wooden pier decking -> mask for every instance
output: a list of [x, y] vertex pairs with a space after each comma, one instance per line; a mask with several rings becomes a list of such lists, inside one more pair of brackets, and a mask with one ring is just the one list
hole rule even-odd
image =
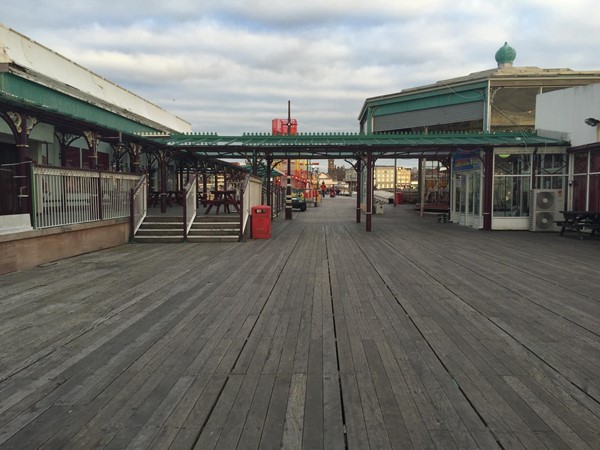
[[291, 449], [564, 448], [600, 448], [600, 240], [526, 232], [485, 232], [437, 222], [435, 215], [419, 219], [412, 207], [386, 205], [384, 215], [373, 216], [373, 232], [365, 233], [365, 225], [354, 223], [355, 199], [325, 198], [321, 206], [294, 214], [294, 221], [275, 220], [272, 239], [210, 244], [133, 244], [89, 254], [0, 277], [0, 448], [56, 448]]

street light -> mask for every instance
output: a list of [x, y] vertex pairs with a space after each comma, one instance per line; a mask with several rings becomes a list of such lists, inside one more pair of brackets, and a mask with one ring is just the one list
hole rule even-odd
[[589, 117], [591, 118], [586, 118], [584, 121], [586, 124], [592, 127], [596, 127], [599, 123], [600, 125], [600, 120], [593, 118]]

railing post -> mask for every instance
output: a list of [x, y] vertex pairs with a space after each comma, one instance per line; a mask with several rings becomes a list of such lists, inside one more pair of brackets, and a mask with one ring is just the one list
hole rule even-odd
[[135, 218], [135, 191], [133, 187], [130, 191], [130, 242], [132, 242], [134, 238]]
[[182, 194], [183, 217], [183, 240], [185, 241], [187, 238], [187, 221], [188, 223], [187, 214], [187, 189], [184, 187], [182, 191], [181, 190]]
[[33, 228], [36, 228], [37, 220], [37, 206], [36, 197], [37, 195], [35, 187], [34, 166], [33, 164], [29, 164], [29, 169], [27, 172], [27, 181], [29, 193], [28, 201], [28, 205], [30, 213], [30, 217], [31, 223]]
[[102, 174], [99, 170], [98, 175], [98, 184], [98, 209], [99, 213], [98, 216], [99, 220], [103, 220], [103, 210], [102, 205], [103, 207], [102, 194]]
[[247, 183], [244, 190], [244, 186], [241, 187], [240, 192], [240, 232], [239, 241], [243, 241], [244, 239], [244, 218], [245, 212], [244, 207], [245, 209], [244, 199], [245, 189], [249, 189]]

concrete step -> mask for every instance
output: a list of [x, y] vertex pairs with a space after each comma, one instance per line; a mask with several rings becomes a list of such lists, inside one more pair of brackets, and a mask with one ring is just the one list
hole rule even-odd
[[145, 221], [140, 225], [140, 229], [173, 229], [177, 228], [182, 229], [183, 225], [182, 221], [178, 222], [155, 222]]
[[227, 227], [238, 226], [239, 228], [239, 221], [218, 221], [208, 222], [200, 221], [196, 221], [192, 223], [192, 227], [212, 227], [227, 226]]
[[188, 237], [207, 236], [239, 236], [239, 230], [196, 230], [188, 232]]
[[[239, 223], [240, 217], [237, 213], [228, 215], [201, 215], [197, 216], [189, 231], [187, 241], [192, 242], [237, 242], [239, 239]], [[168, 216], [149, 216], [141, 225], [134, 239], [134, 242], [151, 242], [159, 243], [183, 242], [183, 219], [178, 217]]]
[[226, 236], [220, 235], [188, 235], [187, 242], [194, 243], [198, 243], [221, 242], [239, 242], [239, 236], [237, 235]]
[[177, 222], [181, 223], [183, 220], [183, 218], [179, 216], [157, 215], [153, 215], [151, 216], [147, 216], [144, 221], [153, 222]]
[[176, 236], [159, 236], [155, 235], [143, 236], [136, 235], [133, 242], [138, 243], [174, 243], [183, 242], [183, 238], [182, 235]]
[[136, 238], [138, 236], [183, 236], [183, 231], [181, 227], [177, 228], [141, 228], [141, 226], [136, 234]]
[[239, 226], [236, 224], [221, 224], [217, 225], [205, 224], [193, 224], [189, 231], [216, 230], [239, 231]]
[[221, 223], [225, 222], [226, 223], [230, 223], [235, 222], [239, 223], [240, 219], [239, 215], [226, 215], [228, 216], [222, 215], [215, 216], [207, 215], [198, 215], [195, 219], [194, 223], [215, 223], [213, 222]]

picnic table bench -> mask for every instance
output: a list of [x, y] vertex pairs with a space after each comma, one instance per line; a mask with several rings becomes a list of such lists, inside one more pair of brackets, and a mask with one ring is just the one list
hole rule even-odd
[[230, 213], [230, 206], [233, 206], [235, 210], [239, 213], [241, 213], [238, 203], [235, 197], [236, 193], [236, 190], [212, 190], [210, 194], [213, 194], [213, 200], [207, 200], [205, 201], [208, 206], [205, 212], [207, 215], [212, 210], [213, 206], [216, 206], [216, 213], [218, 216], [221, 206], [225, 207], [224, 208], [224, 212]]
[[155, 191], [149, 191], [148, 196], [148, 205], [152, 207], [156, 207], [160, 202], [160, 197], [164, 196], [166, 200], [166, 205], [169, 207], [173, 206], [174, 203], [182, 206], [183, 200], [183, 194], [179, 191], [169, 191], [165, 192]]
[[560, 236], [563, 236], [565, 231], [577, 231], [579, 239], [583, 239], [582, 231], [588, 228], [591, 232], [591, 236], [595, 235], [596, 231], [600, 230], [600, 211], [560, 211], [563, 215], [563, 220], [554, 222], [559, 226], [561, 226]]

